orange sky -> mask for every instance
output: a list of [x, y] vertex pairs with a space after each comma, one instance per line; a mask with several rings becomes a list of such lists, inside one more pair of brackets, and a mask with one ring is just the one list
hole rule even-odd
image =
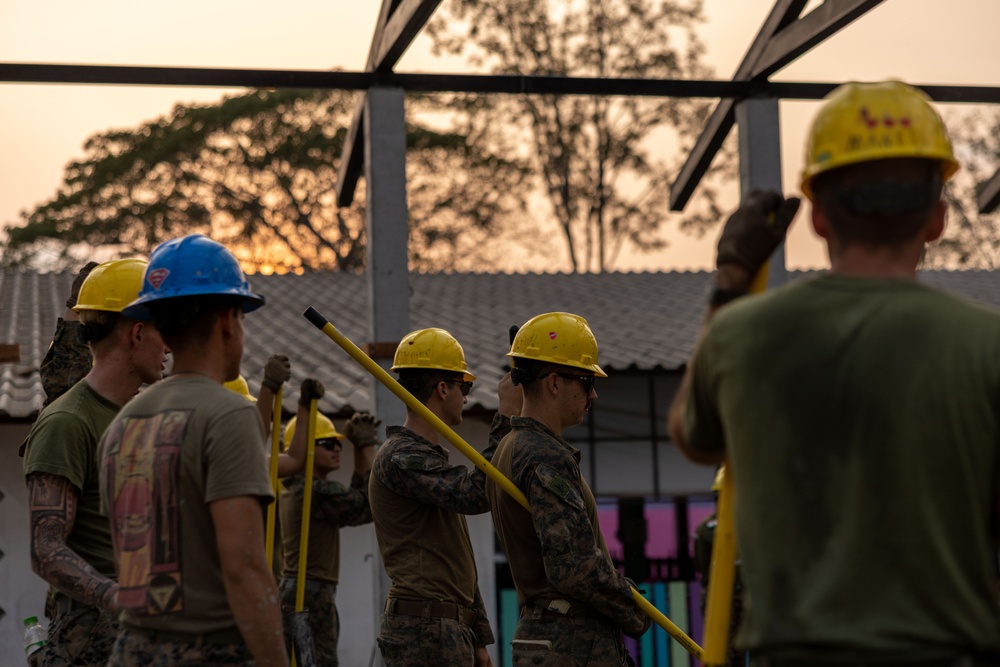
[[[280, 5], [260, 0], [178, 0], [172, 3], [138, 3], [133, 0], [102, 0], [97, 3], [13, 0], [0, 4], [0, 62], [35, 62], [322, 69], [362, 70], [378, 9], [378, 0], [343, 1], [288, 0]], [[994, 33], [1000, 22], [1000, 3], [996, 0], [889, 0], [772, 78], [781, 80], [834, 81], [892, 78], [927, 84], [1000, 85], [1000, 42]], [[82, 144], [90, 134], [113, 127], [128, 127], [168, 112], [175, 102], [216, 101], [225, 91], [218, 89], [0, 84], [0, 224], [17, 220], [17, 214], [54, 194], [67, 162], [83, 155]], [[730, 77], [774, 0], [704, 0], [707, 21], [701, 32], [718, 78]], [[678, 236], [670, 219], [665, 226], [672, 246], [659, 254], [632, 258], [620, 268], [654, 270], [709, 267], [712, 259], [712, 239], [699, 242]], [[786, 192], [796, 192], [803, 139], [816, 103], [790, 102], [781, 103], [783, 156]], [[822, 248], [800, 216], [788, 240], [788, 262], [791, 267], [824, 266]], [[437, 62], [429, 56], [426, 39], [421, 37], [404, 57], [398, 71], [469, 71], [459, 62]]]

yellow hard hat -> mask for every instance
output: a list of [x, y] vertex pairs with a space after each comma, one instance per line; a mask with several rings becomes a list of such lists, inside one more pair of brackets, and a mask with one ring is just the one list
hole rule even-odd
[[241, 395], [251, 401], [256, 402], [257, 399], [250, 394], [248, 384], [244, 377], [240, 375], [235, 379], [224, 383], [224, 387]]
[[77, 303], [73, 308], [74, 311], [104, 311], [120, 313], [124, 308], [137, 298], [143, 282], [143, 275], [148, 263], [141, 259], [121, 259], [103, 263], [95, 267], [81, 285]]
[[[344, 435], [338, 432], [331, 420], [321, 413], [317, 413], [316, 430], [315, 439], [335, 438], [340, 439], [344, 438]], [[294, 434], [297, 417], [292, 417], [287, 424], [285, 429], [284, 440], [286, 449], [291, 444]]]
[[720, 466], [716, 474], [713, 482], [711, 486], [711, 491], [716, 492], [720, 491], [722, 487], [725, 476], [725, 466]]
[[403, 369], [431, 370], [435, 369], [463, 374], [463, 381], [472, 382], [477, 378], [468, 371], [463, 348], [447, 330], [436, 328], [428, 328], [411, 332], [404, 337], [397, 348], [391, 370], [397, 372]]
[[847, 83], [833, 91], [814, 120], [809, 135], [806, 153], [806, 165], [802, 174], [801, 189], [808, 198], [813, 199], [811, 184], [814, 177], [829, 170], [853, 164], [891, 158], [920, 158], [940, 160], [943, 181], [947, 181], [959, 168], [944, 122], [931, 105], [929, 98], [921, 91], [897, 80], [877, 83]]
[[599, 377], [608, 377], [598, 364], [598, 347], [596, 339], [585, 319], [575, 314], [560, 312], [554, 312], [536, 316], [525, 323], [518, 331], [507, 356], [516, 359], [521, 358], [573, 367], [588, 371]]

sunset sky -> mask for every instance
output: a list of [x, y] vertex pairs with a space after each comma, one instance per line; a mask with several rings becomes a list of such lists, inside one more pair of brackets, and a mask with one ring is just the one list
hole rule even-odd
[[[280, 3], [251, 0], [178, 0], [170, 4], [116, 0], [83, 3], [66, 0], [14, 0], [0, 4], [0, 62], [158, 65], [249, 68], [362, 69], [378, 12], [379, 0], [290, 0]], [[889, 0], [772, 78], [793, 81], [836, 81], [899, 78], [914, 83], [1000, 86], [999, 0]], [[212, 102], [228, 91], [215, 88], [35, 85], [0, 84], [0, 224], [18, 221], [18, 213], [48, 199], [60, 185], [65, 164], [84, 155], [82, 145], [89, 135], [115, 127], [130, 127], [168, 112], [175, 102]], [[717, 78], [729, 78], [775, 0], [704, 0], [706, 22], [700, 31]], [[677, 236], [671, 219], [666, 226], [672, 247], [654, 256], [636, 256], [620, 268], [654, 270], [709, 267], [712, 257], [712, 240], [697, 242]], [[796, 192], [804, 136], [816, 103], [782, 102], [781, 107], [785, 191]], [[824, 266], [823, 250], [800, 215], [789, 241], [788, 262], [791, 267]], [[461, 61], [438, 61], [430, 56], [427, 39], [420, 36], [402, 60], [396, 71], [470, 72]], [[956, 105], [941, 106], [946, 116]]]

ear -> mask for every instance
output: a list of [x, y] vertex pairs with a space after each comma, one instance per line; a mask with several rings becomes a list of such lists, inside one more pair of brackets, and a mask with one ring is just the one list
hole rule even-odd
[[943, 200], [938, 202], [931, 215], [931, 219], [926, 227], [925, 243], [929, 243], [938, 240], [943, 234], [946, 227], [947, 211], [947, 204]]
[[813, 202], [810, 207], [811, 209], [811, 221], [813, 229], [818, 236], [826, 240], [829, 240], [830, 231], [828, 222], [824, 214]]
[[227, 339], [232, 337], [237, 325], [236, 319], [240, 317], [241, 311], [237, 308], [228, 308], [219, 312], [218, 321], [224, 339]]
[[132, 347], [136, 347], [142, 343], [145, 327], [145, 323], [141, 321], [134, 321], [127, 331], [127, 336], [129, 343]]

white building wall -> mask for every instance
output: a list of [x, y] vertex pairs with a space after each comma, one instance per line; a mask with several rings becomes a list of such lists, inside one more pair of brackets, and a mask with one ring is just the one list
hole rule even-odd
[[28, 500], [23, 475], [22, 459], [17, 455], [17, 449], [28, 433], [31, 424], [5, 424], [0, 424], [0, 491], [3, 495], [0, 505], [0, 549], [3, 553], [0, 563], [0, 608], [4, 612], [0, 619], [0, 666], [13, 666], [25, 664], [22, 644], [23, 638], [23, 618], [36, 615], [44, 621], [44, 603], [47, 585], [31, 571], [28, 532]]

